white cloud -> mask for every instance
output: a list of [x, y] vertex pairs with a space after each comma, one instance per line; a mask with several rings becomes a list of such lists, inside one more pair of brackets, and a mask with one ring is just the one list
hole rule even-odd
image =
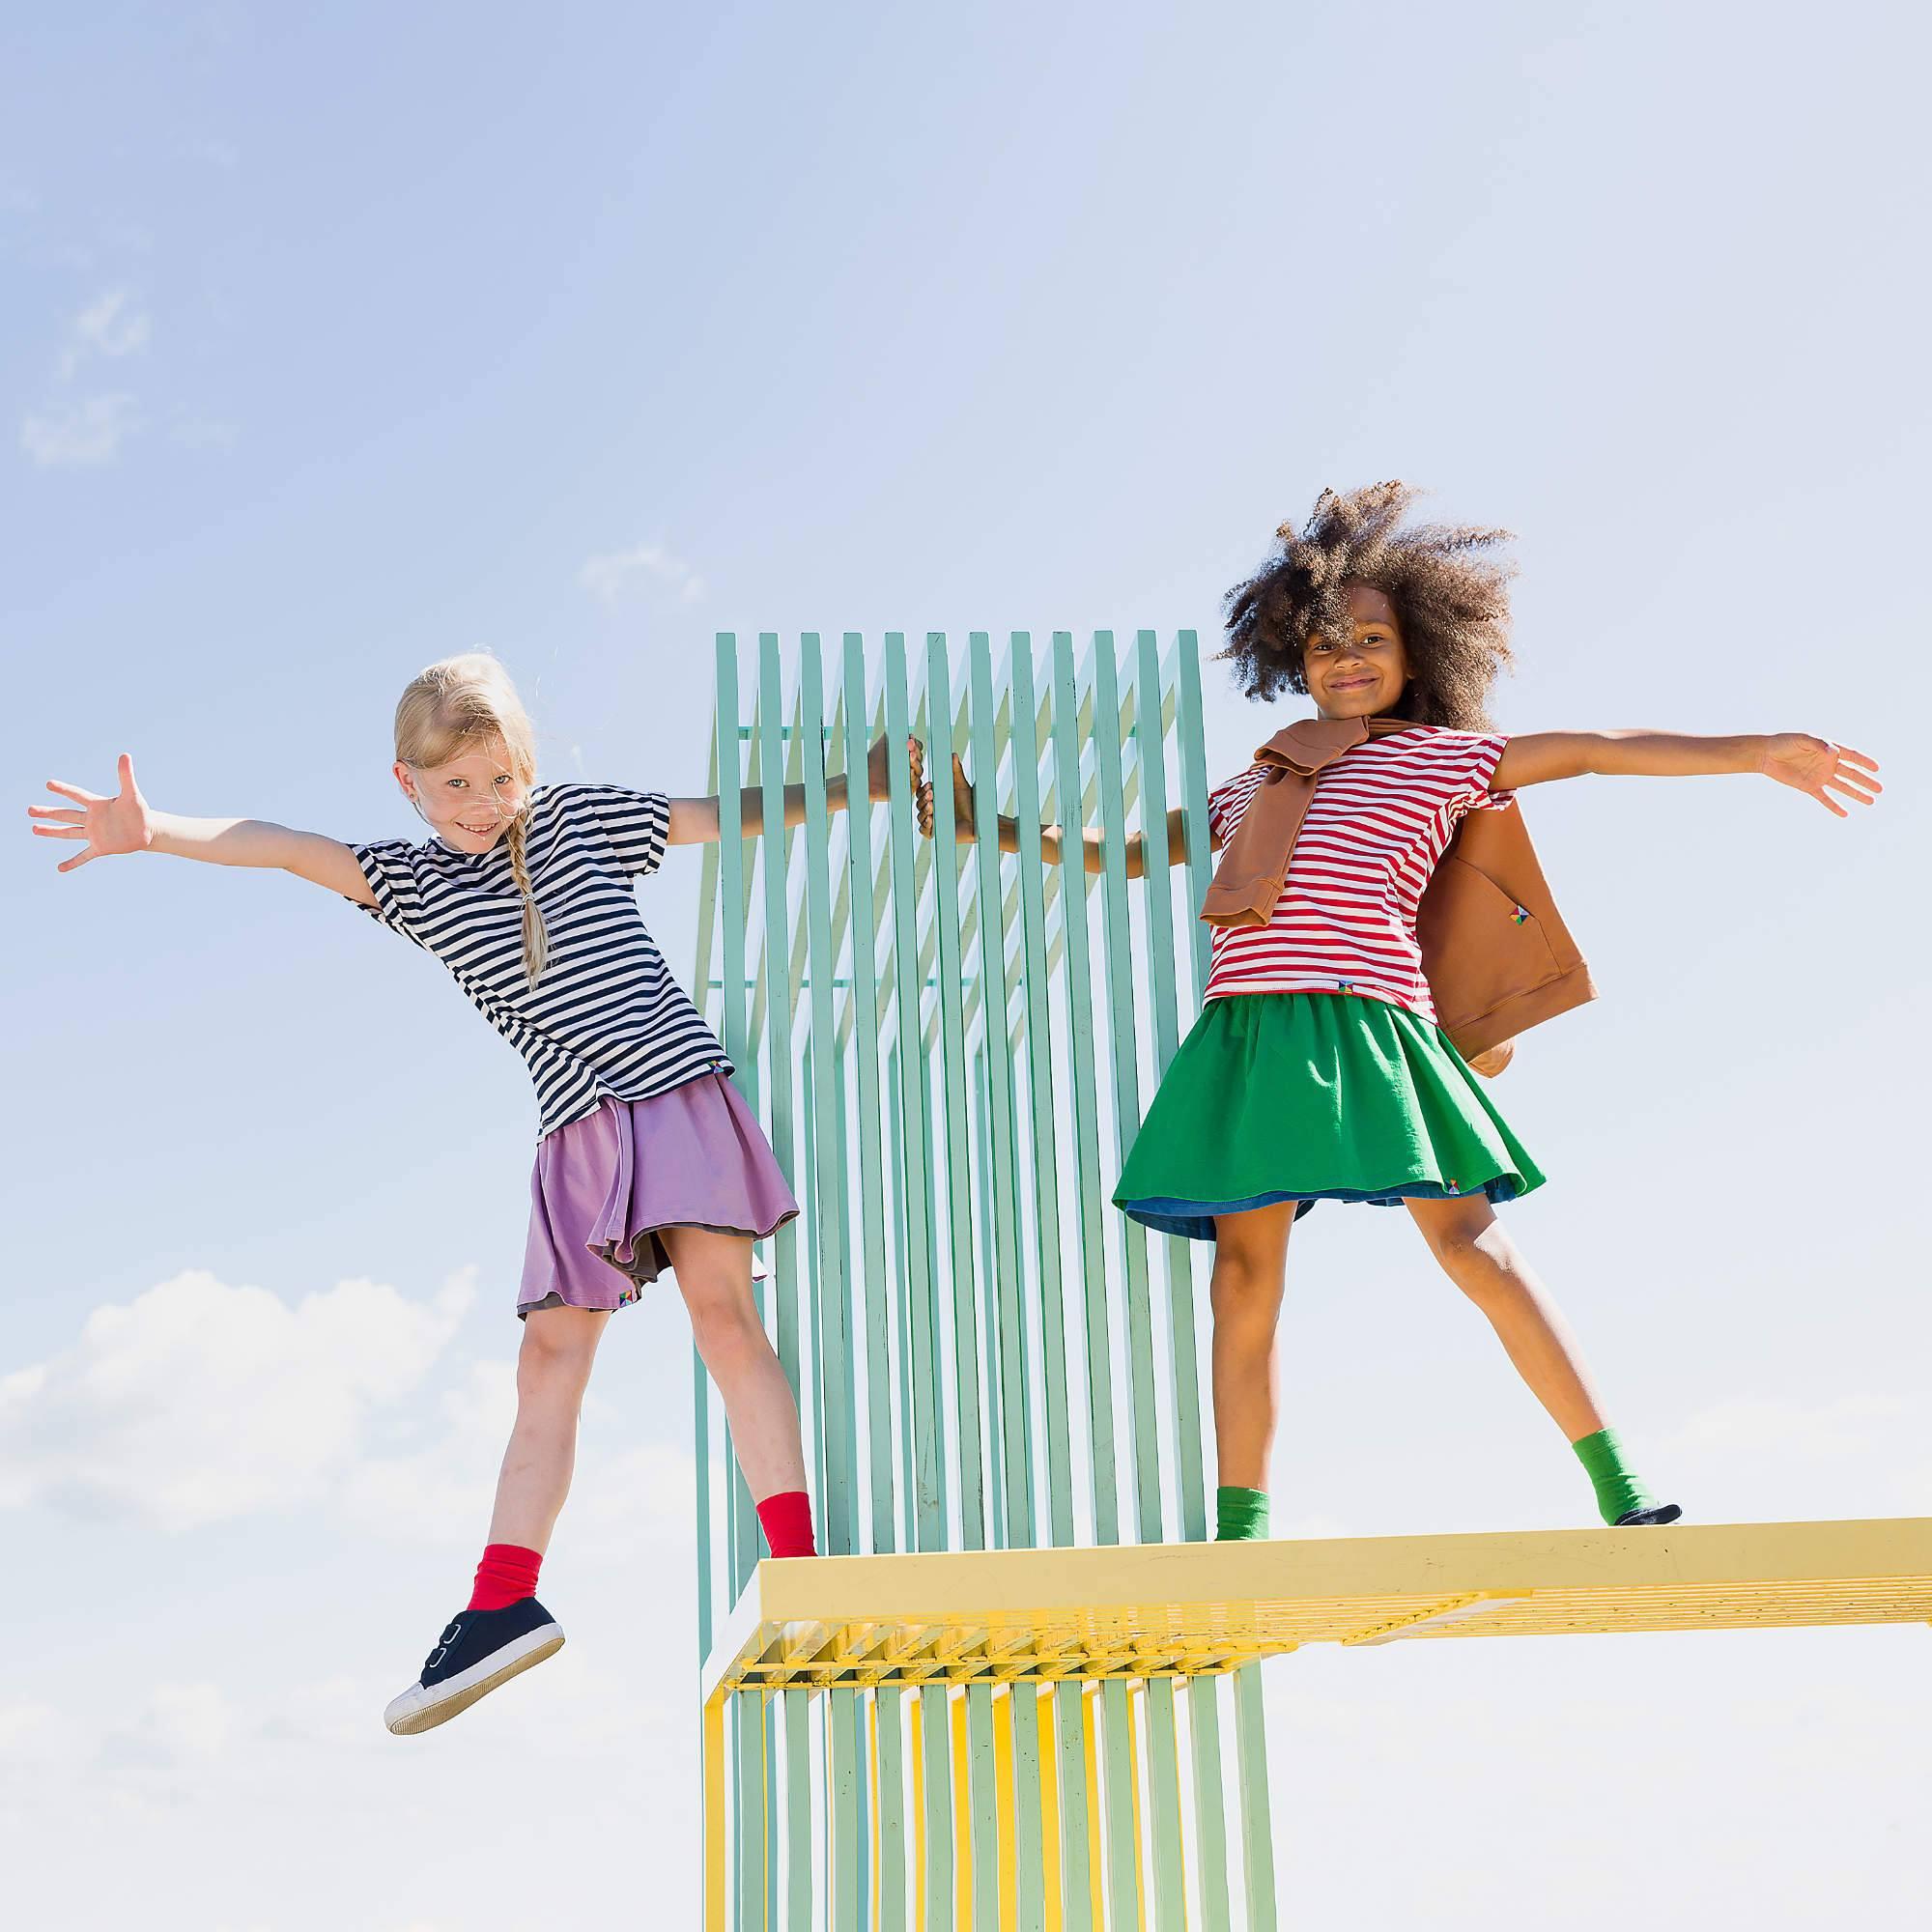
[[125, 287], [104, 292], [78, 314], [71, 327], [69, 343], [62, 356], [61, 371], [63, 378], [71, 376], [89, 355], [115, 360], [145, 350], [152, 334], [151, 317], [135, 305]]
[[650, 542], [623, 551], [594, 555], [585, 560], [579, 573], [579, 582], [609, 606], [615, 606], [635, 579], [651, 579], [668, 587], [682, 603], [696, 603], [705, 594], [701, 576], [661, 542]]
[[140, 426], [132, 396], [120, 392], [98, 395], [27, 415], [20, 426], [20, 446], [37, 466], [44, 468], [99, 467], [115, 461], [124, 440]]
[[1812, 1406], [1776, 1398], [1734, 1397], [1711, 1406], [1692, 1415], [1674, 1439], [1683, 1446], [1811, 1459], [1865, 1452], [1889, 1433], [1886, 1425], [1909, 1409], [1901, 1397], [1862, 1391]]
[[160, 1685], [152, 1692], [132, 1722], [107, 1730], [99, 1744], [101, 1764], [111, 1769], [170, 1771], [188, 1763], [209, 1760], [222, 1753], [236, 1732], [238, 1713], [218, 1687], [208, 1682], [189, 1685]]
[[134, 1517], [170, 1532], [327, 1498], [355, 1466], [371, 1408], [412, 1391], [437, 1360], [473, 1297], [471, 1273], [456, 1274], [429, 1300], [412, 1300], [386, 1285], [355, 1279], [289, 1305], [265, 1289], [227, 1286], [207, 1271], [191, 1269], [125, 1304], [102, 1306], [90, 1316], [74, 1348], [0, 1382], [0, 1507], [42, 1502], [82, 1515]]

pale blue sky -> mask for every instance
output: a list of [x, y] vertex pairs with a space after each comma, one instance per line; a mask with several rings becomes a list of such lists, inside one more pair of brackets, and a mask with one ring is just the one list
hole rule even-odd
[[[1922, 17], [1902, 8], [1693, 5], [697, 10], [343, 5], [310, 15], [219, 0], [203, 8], [78, 4], [0, 24], [0, 616], [25, 805], [47, 775], [103, 785], [124, 748], [163, 809], [269, 816], [353, 838], [412, 828], [385, 772], [394, 694], [430, 658], [487, 643], [524, 681], [553, 771], [696, 791], [713, 631], [1214, 625], [1218, 595], [1321, 487], [1400, 473], [1522, 535], [1519, 676], [1498, 695], [1503, 724], [1818, 729], [1886, 761], [1886, 804], [1851, 826], [1757, 781], [1567, 785], [1532, 801], [1539, 840], [1605, 998], [1538, 1036], [1497, 1096], [1553, 1179], [1512, 1220], [1575, 1321], [1646, 1464], [1700, 1519], [1925, 1512], [1929, 1504], [1921, 1035], [1925, 711]], [[694, 1829], [687, 1685], [651, 1665], [690, 1656], [685, 1373], [662, 1304], [617, 1324], [547, 1591], [573, 1634], [557, 1665], [430, 1740], [400, 1746], [376, 1725], [463, 1587], [498, 1446], [534, 1112], [521, 1069], [429, 961], [301, 883], [139, 860], [61, 877], [20, 833], [2, 849], [4, 1054], [0, 1530], [22, 1577], [0, 1676], [0, 1850], [32, 1924], [174, 1928], [476, 1932], [623, 1916], [682, 1884]], [[1911, 1630], [1303, 1656], [1275, 1669], [1282, 1857], [1314, 1922], [1815, 1923], [1875, 1914], [1910, 1881], [1903, 1821], [1926, 1805], [1924, 1633]], [[1373, 1532], [1578, 1521], [1577, 1477], [1484, 1332], [1392, 1218], [1330, 1213], [1296, 1240], [1276, 1485], [1287, 1525]], [[687, 970], [698, 867], [683, 854], [647, 889], [646, 917]], [[1210, 753], [1224, 769], [1270, 726], [1208, 670]]]

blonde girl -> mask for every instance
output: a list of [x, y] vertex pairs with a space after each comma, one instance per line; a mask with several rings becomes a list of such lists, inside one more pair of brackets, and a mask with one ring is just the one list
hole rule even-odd
[[[636, 906], [635, 882], [656, 871], [668, 845], [717, 839], [719, 802], [586, 782], [538, 783], [533, 728], [503, 666], [490, 655], [467, 654], [432, 666], [411, 681], [395, 710], [393, 775], [430, 835], [355, 844], [260, 820], [185, 818], [150, 808], [124, 754], [112, 797], [49, 781], [68, 806], [29, 808], [38, 836], [82, 844], [60, 871], [113, 854], [160, 853], [232, 867], [283, 869], [332, 891], [440, 959], [488, 1022], [521, 1053], [535, 1083], [540, 1120], [528, 1236], [516, 1307], [524, 1325], [518, 1367], [518, 1414], [500, 1470], [488, 1538], [469, 1605], [449, 1621], [415, 1681], [384, 1712], [390, 1731], [411, 1734], [436, 1726], [562, 1646], [563, 1631], [536, 1598], [539, 1568], [571, 1481], [581, 1403], [609, 1317], [669, 1267], [729, 1419], [737, 1455], [774, 1556], [815, 1554], [796, 1403], [753, 1301], [753, 1244], [797, 1213], [796, 1202], [716, 1039], [667, 967]], [[867, 797], [888, 794], [884, 740], [867, 760]], [[742, 802], [747, 836], [762, 831], [762, 793], [749, 788]], [[803, 786], [785, 790], [785, 824], [803, 820]], [[831, 779], [828, 803], [846, 806], [845, 779]]]

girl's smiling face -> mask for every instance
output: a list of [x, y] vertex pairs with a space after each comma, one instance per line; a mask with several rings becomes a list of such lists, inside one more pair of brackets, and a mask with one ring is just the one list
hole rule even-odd
[[505, 748], [499, 742], [469, 751], [443, 764], [425, 768], [399, 762], [393, 767], [396, 778], [437, 836], [456, 851], [481, 855], [494, 847], [524, 802], [525, 793], [510, 768]]
[[1400, 622], [1392, 603], [1385, 592], [1353, 582], [1346, 587], [1350, 637], [1339, 641], [1318, 633], [1307, 641], [1303, 655], [1305, 683], [1321, 716], [1332, 719], [1370, 717], [1384, 713], [1399, 700], [1408, 676]]

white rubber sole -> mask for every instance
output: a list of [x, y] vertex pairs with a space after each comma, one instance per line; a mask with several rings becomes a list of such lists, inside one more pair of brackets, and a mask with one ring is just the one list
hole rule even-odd
[[476, 1665], [429, 1689], [418, 1683], [392, 1701], [384, 1712], [384, 1726], [394, 1735], [414, 1735], [442, 1724], [507, 1681], [555, 1654], [564, 1644], [564, 1634], [556, 1623], [548, 1623], [526, 1633]]

